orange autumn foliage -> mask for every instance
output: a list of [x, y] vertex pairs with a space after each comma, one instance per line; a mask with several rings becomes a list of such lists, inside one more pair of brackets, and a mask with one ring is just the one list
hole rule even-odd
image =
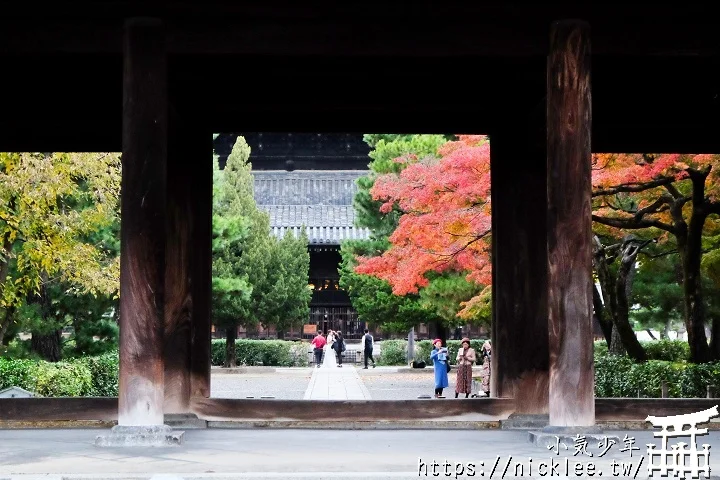
[[390, 212], [395, 204], [403, 211], [397, 228], [389, 239], [393, 246], [379, 257], [358, 257], [357, 273], [372, 275], [388, 281], [397, 295], [413, 294], [429, 283], [425, 275], [429, 272], [459, 271], [467, 273], [467, 279], [480, 285], [490, 286], [491, 280], [490, 240], [491, 221], [490, 208], [490, 149], [487, 137], [480, 135], [460, 135], [459, 140], [447, 142], [438, 150], [439, 159], [419, 159], [406, 156], [395, 161], [409, 164], [398, 174], [387, 174], [379, 177], [370, 192], [373, 198], [382, 202], [381, 212]]

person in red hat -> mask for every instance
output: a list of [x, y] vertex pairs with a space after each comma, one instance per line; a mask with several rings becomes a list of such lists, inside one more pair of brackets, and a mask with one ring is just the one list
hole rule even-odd
[[442, 339], [435, 339], [433, 342], [433, 349], [429, 358], [433, 361], [435, 384], [435, 398], [443, 398], [442, 393], [443, 389], [448, 387], [448, 364], [449, 360], [448, 355], [448, 349], [442, 346]]

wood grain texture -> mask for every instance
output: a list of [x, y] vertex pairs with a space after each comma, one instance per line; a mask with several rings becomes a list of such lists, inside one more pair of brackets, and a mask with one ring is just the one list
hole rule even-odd
[[589, 25], [582, 21], [568, 20], [552, 24], [547, 69], [547, 101], [548, 263], [549, 267], [548, 286], [550, 363], [550, 426], [589, 426], [595, 423], [593, 354], [592, 347], [592, 269], [591, 194], [591, 105]]
[[[457, 402], [439, 402], [417, 400], [354, 402], [328, 401], [224, 399], [192, 399], [192, 411], [202, 417], [218, 417], [230, 420], [244, 418], [259, 420], [286, 418], [315, 421], [319, 418], [334, 418], [337, 411], [339, 420], [376, 421], [388, 418], [407, 419], [428, 419], [472, 413], [483, 413], [498, 419], [507, 418], [514, 410], [513, 399], [495, 399], [491, 398]], [[118, 397], [113, 397], [67, 397], [63, 398], [14, 398], [0, 399], [0, 422], [42, 422], [87, 421], [112, 422], [118, 419]], [[602, 422], [625, 421], [643, 422], [648, 415], [664, 416], [690, 413], [707, 409], [718, 404], [719, 399], [648, 399], [626, 398], [596, 398], [595, 403], [597, 420]], [[319, 417], [321, 408], [325, 413]]]
[[192, 288], [193, 304], [191, 342], [191, 396], [210, 397], [211, 365], [211, 329], [212, 257], [212, 161], [212, 133], [201, 128], [196, 128], [191, 139], [191, 148], [193, 163], [192, 173], [193, 185], [191, 192], [193, 216], [195, 220], [193, 225], [192, 242], [191, 274], [193, 279]]
[[168, 149], [167, 182], [167, 220], [166, 239], [164, 347], [164, 413], [185, 413], [189, 411], [191, 354], [192, 314], [193, 309], [191, 260], [193, 251], [192, 234], [194, 227], [194, 206], [191, 193], [194, 187], [191, 164], [186, 147], [186, 140], [189, 135], [177, 116], [173, 115], [169, 126], [170, 132]]
[[154, 425], [163, 423], [163, 389], [164, 383], [163, 358], [166, 174], [167, 140], [166, 69], [163, 26], [157, 20], [128, 20], [125, 31], [124, 46], [122, 190], [120, 301], [120, 333], [119, 424], [124, 425]]
[[471, 414], [486, 415], [488, 419], [505, 419], [514, 411], [514, 399], [474, 399], [449, 402], [442, 402], [417, 400], [327, 401], [273, 400], [202, 398], [194, 397], [192, 401], [192, 412], [200, 418], [208, 420], [239, 420], [243, 419], [266, 420], [285, 420], [316, 421], [322, 418], [331, 418], [335, 421], [411, 420], [416, 419], [425, 420], [447, 418]]
[[[548, 392], [549, 366], [547, 304], [547, 269], [546, 224], [545, 215], [547, 203], [544, 122], [540, 121], [528, 129], [517, 125], [490, 134], [492, 187], [493, 285], [493, 350], [491, 384], [491, 396], [496, 397], [514, 397], [516, 401], [516, 413], [548, 414]], [[517, 163], [524, 162], [528, 169], [517, 169]]]

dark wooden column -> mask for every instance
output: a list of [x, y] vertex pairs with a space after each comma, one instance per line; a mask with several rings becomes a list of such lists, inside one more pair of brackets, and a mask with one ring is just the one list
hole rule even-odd
[[194, 117], [186, 113], [183, 120], [175, 109], [171, 108], [167, 195], [168, 209], [166, 265], [165, 360], [165, 413], [185, 413], [190, 411], [190, 399], [193, 395], [209, 397], [210, 389], [210, 353], [211, 325], [210, 321], [212, 214], [212, 134], [195, 122], [186, 119]]
[[590, 43], [589, 26], [585, 22], [574, 20], [555, 22], [551, 27], [550, 46], [547, 68], [547, 128], [548, 236], [548, 285], [550, 364], [550, 389], [549, 420], [551, 426], [591, 426], [595, 424], [594, 405], [594, 376], [592, 342], [592, 247], [591, 212], [591, 116]]
[[191, 144], [188, 150], [192, 156], [187, 158], [192, 162], [192, 187], [189, 193], [193, 214], [195, 219], [192, 237], [192, 260], [191, 265], [193, 305], [191, 341], [191, 397], [210, 397], [211, 349], [211, 338], [212, 248], [212, 197], [213, 193], [212, 132], [198, 126], [192, 131]]
[[493, 329], [492, 333], [493, 347], [491, 393], [492, 397], [515, 397], [517, 414], [548, 414], [548, 354], [546, 210], [547, 199], [545, 134], [544, 122], [540, 121], [535, 129], [524, 129], [517, 124], [490, 134], [492, 190]]
[[126, 22], [124, 38], [122, 194], [121, 244], [119, 408], [118, 421], [120, 425], [163, 425], [163, 402], [164, 380], [163, 344], [166, 178], [167, 136], [166, 61], [162, 23], [153, 19], [133, 19]]
[[193, 188], [192, 175], [192, 165], [185, 148], [189, 135], [175, 112], [170, 116], [167, 180], [167, 212], [165, 285], [166, 291], [165, 314], [165, 413], [184, 413], [189, 411], [190, 385], [192, 316], [193, 309], [191, 260], [192, 256], [192, 236], [195, 219], [191, 192]]

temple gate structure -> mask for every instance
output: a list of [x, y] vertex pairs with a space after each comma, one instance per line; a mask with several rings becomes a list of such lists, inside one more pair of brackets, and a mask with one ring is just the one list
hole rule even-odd
[[582, 6], [567, 1], [550, 5], [497, 2], [431, 2], [383, 7], [383, 16], [363, 2], [186, 2], [140, 5], [135, 2], [99, 3], [71, 1], [52, 4], [39, 11], [33, 4], [17, 4], [6, 14], [0, 50], [3, 69], [0, 126], [1, 151], [123, 151], [120, 329], [120, 388], [118, 418], [120, 426], [151, 427], [162, 423], [164, 414], [190, 411], [192, 403], [209, 397], [211, 186], [211, 132], [249, 131], [489, 133], [492, 152], [494, 307], [493, 395], [516, 398], [515, 412], [548, 415], [551, 427], [588, 427], [595, 424], [597, 402], [593, 396], [590, 195], [591, 152], [720, 152], [719, 42], [709, 7], [695, 4]]

